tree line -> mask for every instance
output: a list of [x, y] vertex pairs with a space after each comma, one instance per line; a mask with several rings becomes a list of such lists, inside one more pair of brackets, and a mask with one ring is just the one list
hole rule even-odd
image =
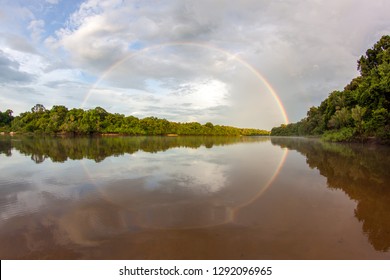
[[331, 141], [347, 141], [366, 140], [370, 138], [374, 138], [385, 143], [390, 143], [390, 36], [383, 36], [372, 48], [367, 50], [365, 54], [361, 56], [357, 63], [357, 65], [360, 75], [354, 79], [341, 91], [334, 91], [317, 107], [313, 106], [307, 112], [307, 116], [298, 122], [289, 124], [284, 124], [271, 130], [271, 135], [276, 136], [305, 136], [312, 135], [317, 136], [321, 135], [323, 139]]
[[134, 116], [127, 116], [117, 113], [113, 114], [100, 107], [87, 110], [73, 108], [69, 109], [61, 105], [55, 105], [51, 109], [47, 109], [41, 104], [36, 104], [31, 110], [23, 113], [15, 117], [12, 114], [12, 110], [8, 110], [4, 113], [0, 112], [0, 131], [7, 132], [57, 134], [75, 134], [79, 135], [94, 134], [111, 134], [134, 135], [199, 135], [222, 136], [236, 136], [269, 135], [269, 131], [257, 129], [245, 128], [238, 128], [230, 126], [219, 125], [215, 125], [210, 122], [203, 124], [196, 122], [180, 123], [154, 117], [148, 117], [141, 119]]

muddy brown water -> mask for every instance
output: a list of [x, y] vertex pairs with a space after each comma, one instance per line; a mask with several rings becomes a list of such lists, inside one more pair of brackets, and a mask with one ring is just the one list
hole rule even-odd
[[351, 145], [323, 143], [314, 139], [254, 137], [105, 137], [75, 138], [0, 136], [0, 259], [390, 259], [390, 148], [382, 146]]

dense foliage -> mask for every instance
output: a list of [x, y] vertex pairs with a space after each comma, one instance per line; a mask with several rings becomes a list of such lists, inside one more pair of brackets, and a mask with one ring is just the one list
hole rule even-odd
[[8, 127], [10, 126], [13, 119], [14, 119], [13, 115], [12, 117], [13, 111], [9, 109], [4, 112], [1, 112], [0, 110], [0, 128], [3, 127]]
[[390, 36], [384, 36], [358, 60], [358, 69], [361, 75], [354, 79], [345, 87], [343, 91], [334, 91], [317, 107], [311, 107], [307, 113], [307, 116], [299, 122], [286, 125], [282, 125], [271, 130], [271, 135], [278, 136], [295, 136], [322, 135], [325, 140], [336, 141], [364, 140], [370, 137], [374, 137], [381, 141], [390, 143]]
[[11, 109], [1, 114], [0, 125], [0, 131], [9, 131], [25, 133], [42, 133], [55, 134], [59, 133], [76, 134], [106, 134], [110, 133], [128, 135], [166, 135], [170, 134], [185, 135], [228, 135], [232, 136], [241, 135], [269, 135], [268, 131], [256, 129], [245, 129], [228, 126], [214, 125], [209, 122], [203, 125], [197, 122], [184, 123], [172, 122], [154, 117], [147, 117], [142, 119], [132, 116], [125, 116], [121, 114], [113, 114], [100, 107], [88, 110], [78, 109], [69, 109], [64, 106], [53, 106], [50, 110], [46, 109], [42, 104], [37, 104], [28, 112], [21, 113], [19, 116], [13, 117]]

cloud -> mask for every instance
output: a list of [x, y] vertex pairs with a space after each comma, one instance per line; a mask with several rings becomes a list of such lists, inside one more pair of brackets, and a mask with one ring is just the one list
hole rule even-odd
[[41, 20], [32, 20], [28, 26], [28, 29], [31, 33], [31, 38], [35, 41], [40, 41], [41, 39], [42, 34], [44, 31], [45, 23], [44, 21], [40, 19]]
[[3, 39], [3, 43], [8, 47], [14, 50], [33, 54], [37, 54], [37, 51], [31, 43], [25, 38], [21, 36], [13, 34], [5, 33], [1, 33], [1, 38]]
[[[121, 5], [121, 1], [88, 1], [80, 5], [80, 9], [71, 16], [66, 27], [58, 31], [56, 38], [52, 37], [47, 41], [53, 45], [62, 46], [72, 57], [77, 65], [85, 67], [96, 72], [103, 69], [131, 52], [131, 46], [141, 42], [154, 45], [167, 42], [191, 40], [202, 34], [210, 34], [211, 28], [208, 20], [204, 18], [189, 20], [194, 12], [191, 5], [175, 1], [152, 4], [145, 2], [137, 8], [127, 2]], [[161, 14], [168, 14], [163, 18]]]
[[[150, 112], [151, 105], [163, 115], [164, 111], [179, 112], [171, 117], [178, 120], [186, 110], [172, 106], [172, 94], [177, 100], [176, 104], [191, 104], [189, 116], [210, 117], [210, 121], [220, 121], [269, 128], [282, 122], [281, 111], [272, 95], [266, 88], [241, 61], [249, 64], [271, 84], [284, 104], [291, 120], [296, 121], [305, 116], [308, 107], [319, 104], [332, 90], [342, 89], [357, 74], [355, 61], [383, 35], [390, 33], [390, 23], [387, 12], [390, 8], [390, 2], [378, 0], [368, 2], [363, 0], [327, 1], [267, 1], [263, 0], [223, 1], [190, 0], [134, 1], [87, 0], [82, 2], [58, 1], [40, 2], [42, 9], [35, 5], [13, 4], [6, 7], [6, 11], [0, 18], [2, 22], [3, 45], [16, 51], [32, 53], [36, 50], [43, 53], [35, 73], [32, 63], [12, 57], [20, 65], [6, 68], [33, 73], [39, 76], [39, 86], [47, 85], [49, 93], [55, 87], [59, 89], [74, 79], [75, 84], [86, 82], [85, 77], [93, 77], [87, 82], [92, 83], [101, 78], [95, 90], [100, 92], [91, 95], [86, 106], [94, 105], [129, 111], [136, 111], [142, 114]], [[205, 101], [200, 89], [205, 81], [217, 81], [224, 85], [226, 95], [211, 95], [210, 101]], [[72, 69], [86, 75], [61, 77], [61, 69]], [[86, 93], [74, 86], [73, 100], [85, 100]], [[12, 18], [8, 16], [13, 10], [19, 16]], [[62, 23], [48, 24], [66, 18]], [[213, 106], [199, 106], [202, 102]], [[126, 106], [119, 104], [126, 100]], [[44, 75], [52, 75], [49, 80]], [[133, 99], [135, 91], [138, 99]]]
[[60, 1], [61, 0], [44, 0], [48, 3], [54, 5], [58, 4]]
[[34, 76], [28, 73], [19, 70], [20, 66], [20, 64], [16, 61], [9, 58], [4, 52], [0, 50], [0, 83], [4, 84], [15, 83], [28, 83], [34, 80]]
[[[151, 113], [158, 116], [172, 115], [183, 103], [191, 104], [190, 108], [184, 107], [180, 114], [170, 117], [170, 119], [178, 121], [197, 121], [201, 122], [216, 121], [220, 124], [229, 125], [262, 127], [269, 126], [269, 119], [264, 116], [269, 110], [275, 110], [269, 116], [273, 118], [272, 122], [276, 125], [283, 121], [281, 111], [268, 88], [250, 68], [232, 55], [220, 50], [201, 45], [185, 44], [174, 44], [172, 45], [163, 45], [143, 51], [137, 55], [131, 56], [105, 73], [97, 84], [90, 97], [86, 101], [86, 105], [96, 106], [95, 100], [103, 95], [110, 96], [111, 104], [120, 103], [125, 103], [136, 112], [144, 112], [141, 116], [146, 116]], [[126, 93], [130, 88], [140, 90], [139, 95], [154, 96], [157, 100], [144, 100], [140, 97], [132, 97], [125, 101], [106, 91], [99, 90], [106, 87], [111, 87], [114, 91]], [[158, 102], [160, 109], [156, 112], [145, 109]], [[166, 113], [162, 112], [165, 107]]]

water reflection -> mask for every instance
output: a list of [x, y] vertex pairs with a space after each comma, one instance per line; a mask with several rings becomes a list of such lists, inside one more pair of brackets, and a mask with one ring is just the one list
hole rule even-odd
[[260, 142], [268, 141], [269, 137], [190, 137], [161, 137], [157, 136], [153, 137], [149, 136], [131, 137], [112, 137], [108, 136], [104, 137], [50, 137], [46, 136], [38, 137], [27, 137], [22, 136], [18, 137], [0, 137], [0, 152], [6, 153], [7, 155], [11, 155], [11, 148], [14, 148], [23, 154], [28, 155], [37, 163], [43, 162], [46, 158], [50, 158], [54, 162], [63, 162], [69, 159], [78, 160], [85, 158], [99, 162], [110, 156], [118, 156], [126, 154], [133, 154], [139, 151], [153, 153], [165, 151], [171, 148], [177, 148], [182, 147], [195, 149], [202, 147], [211, 148], [214, 146], [221, 146], [239, 143]]
[[295, 138], [271, 138], [273, 144], [293, 150], [297, 151], [306, 157], [306, 161], [310, 168], [315, 168], [319, 170], [320, 174], [326, 177], [328, 187], [332, 189], [339, 189], [346, 193], [351, 199], [357, 202], [357, 206], [353, 215], [362, 223], [363, 231], [368, 237], [369, 241], [376, 250], [385, 252], [389, 250], [390, 246], [390, 175], [389, 171], [390, 163], [390, 148], [382, 146], [368, 146], [353, 144], [338, 144], [326, 143], [315, 140]]
[[[1, 204], [0, 239], [13, 247], [4, 247], [4, 256], [11, 256], [32, 258], [36, 256], [52, 258], [51, 248], [56, 247], [55, 259], [60, 249], [75, 253], [73, 248], [100, 247], [107, 242], [113, 242], [121, 236], [138, 234], [147, 231], [188, 230], [215, 227], [235, 222], [235, 212], [257, 198], [270, 185], [280, 167], [286, 151], [276, 148], [270, 150], [272, 146], [267, 137], [108, 137], [82, 138], [22, 137], [2, 140], [12, 145], [10, 161], [0, 161], [0, 168], [4, 171], [0, 177], [0, 187]], [[32, 164], [31, 159], [37, 164]]]
[[321, 143], [316, 140], [251, 137], [108, 137], [74, 138], [34, 137], [0, 137], [0, 258], [101, 259], [310, 259], [390, 258], [389, 210], [389, 148]]
[[11, 150], [12, 149], [11, 138], [9, 137], [1, 137], [0, 135], [0, 155], [3, 154], [7, 155], [5, 156], [10, 156], [12, 155]]

